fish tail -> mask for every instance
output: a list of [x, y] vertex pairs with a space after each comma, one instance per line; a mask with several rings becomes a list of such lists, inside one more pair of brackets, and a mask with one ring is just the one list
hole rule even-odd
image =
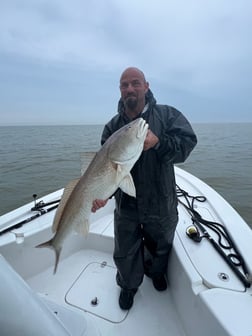
[[58, 248], [53, 245], [53, 237], [52, 239], [36, 246], [36, 248], [42, 248], [46, 247], [52, 249], [55, 253], [55, 264], [53, 274], [55, 274], [56, 273], [58, 264], [61, 251], [61, 249], [63, 248], [59, 247]]

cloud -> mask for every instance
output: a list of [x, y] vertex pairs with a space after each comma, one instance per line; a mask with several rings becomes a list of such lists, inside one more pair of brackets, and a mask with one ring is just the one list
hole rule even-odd
[[[41, 110], [42, 99], [46, 100], [50, 111], [58, 105], [67, 110], [67, 106], [75, 111], [81, 111], [84, 102], [100, 113], [104, 105], [109, 109], [116, 105], [112, 100], [118, 97], [117, 85], [120, 72], [129, 65], [135, 65], [144, 70], [147, 77], [157, 92], [157, 96], [163, 98], [168, 95], [171, 102], [177, 103], [179, 96], [182, 107], [188, 102], [189, 108], [200, 102], [199, 111], [203, 108], [204, 102], [219, 104], [226, 109], [228, 100], [232, 101], [233, 111], [240, 105], [244, 110], [244, 119], [250, 118], [248, 112], [251, 108], [250, 98], [252, 69], [251, 65], [252, 47], [250, 42], [252, 2], [248, 0], [237, 2], [210, 0], [202, 2], [194, 0], [178, 0], [174, 1], [158, 0], [154, 2], [122, 0], [96, 0], [88, 2], [79, 0], [68, 1], [58, 0], [51, 1], [33, 0], [16, 1], [12, 0], [1, 5], [0, 22], [0, 73], [8, 83], [0, 86], [7, 111], [12, 111], [17, 109], [8, 97], [14, 95], [22, 100], [18, 90], [23, 93], [23, 100], [28, 101], [30, 91], [33, 96], [34, 103], [30, 105], [32, 111]], [[76, 121], [81, 116], [76, 112]], [[19, 88], [23, 80], [24, 87]], [[25, 110], [26, 105], [19, 104]], [[85, 91], [85, 100], [82, 96]], [[72, 95], [74, 102], [68, 94]]]

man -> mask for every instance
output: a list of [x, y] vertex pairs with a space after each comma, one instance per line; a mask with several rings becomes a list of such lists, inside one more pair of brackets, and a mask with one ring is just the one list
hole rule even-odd
[[[184, 162], [198, 141], [190, 124], [181, 112], [170, 106], [157, 104], [142, 71], [132, 67], [127, 69], [121, 74], [120, 83], [121, 99], [119, 100], [118, 113], [105, 125], [102, 136], [102, 144], [117, 130], [134, 119], [141, 117], [148, 122], [149, 128], [144, 145], [144, 150], [131, 171], [136, 189], [136, 198], [131, 197], [118, 189], [115, 194], [116, 206], [114, 217], [115, 244], [114, 251], [114, 259], [117, 269], [116, 281], [121, 288], [119, 304], [122, 309], [130, 309], [133, 304], [134, 296], [143, 280], [144, 274], [152, 278], [153, 284], [158, 291], [162, 291], [167, 288], [166, 275], [169, 254], [171, 249], [176, 226], [178, 221], [176, 187], [174, 169], [174, 163]], [[96, 200], [93, 204], [93, 212], [106, 204], [106, 200]]]

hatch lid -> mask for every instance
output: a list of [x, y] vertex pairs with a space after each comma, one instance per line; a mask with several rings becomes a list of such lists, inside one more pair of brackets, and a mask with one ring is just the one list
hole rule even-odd
[[68, 304], [87, 312], [88, 312], [111, 322], [117, 323], [121, 322], [126, 318], [128, 311], [124, 311], [119, 308], [118, 300], [120, 292], [120, 288], [115, 285], [116, 268], [107, 264], [107, 262], [97, 263], [99, 262], [90, 262], [84, 269], [66, 293], [65, 300]]

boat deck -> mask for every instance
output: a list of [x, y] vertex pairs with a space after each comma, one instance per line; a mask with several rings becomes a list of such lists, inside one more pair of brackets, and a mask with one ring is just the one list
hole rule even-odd
[[143, 282], [135, 296], [134, 304], [131, 310], [127, 311], [121, 310], [118, 304], [118, 298], [120, 290], [115, 281], [116, 270], [112, 259], [111, 254], [89, 249], [91, 250], [81, 250], [61, 261], [58, 271], [54, 276], [52, 267], [33, 277], [27, 279], [28, 284], [43, 297], [47, 300], [55, 302], [67, 308], [83, 313], [87, 319], [93, 321], [97, 328], [102, 331], [102, 335], [129, 335], [129, 330], [131, 335], [142, 335], [149, 336], [158, 335], [162, 336], [165, 335], [180, 336], [185, 335], [182, 329], [178, 316], [175, 311], [169, 288], [163, 292], [159, 292], [154, 289], [151, 279], [145, 277]]
[[[121, 310], [118, 303], [120, 290], [115, 281], [116, 270], [113, 260], [113, 216], [114, 202], [112, 199], [104, 208], [91, 215], [90, 231], [86, 239], [77, 234], [72, 234], [65, 240], [56, 275], [53, 275], [54, 253], [49, 249], [38, 249], [33, 247], [52, 238], [51, 226], [55, 211], [48, 212], [29, 221], [35, 215], [31, 210], [33, 202], [0, 217], [0, 230], [6, 231], [0, 237], [0, 265], [1, 281], [0, 292], [2, 300], [0, 322], [2, 335], [28, 335], [24, 324], [24, 334], [9, 332], [13, 327], [13, 315], [20, 325], [25, 321], [29, 321], [29, 326], [35, 328], [28, 336], [63, 335], [56, 331], [65, 326], [64, 336], [124, 336], [128, 335], [161, 336], [209, 336], [216, 335], [229, 336], [252, 335], [251, 312], [252, 289], [246, 287], [207, 239], [202, 239], [201, 243], [196, 243], [186, 235], [186, 229], [192, 225], [192, 219], [183, 205], [179, 204], [179, 222], [177, 227], [170, 259], [168, 265], [168, 289], [161, 293], [154, 289], [151, 279], [145, 277], [136, 294], [133, 307], [128, 311]], [[252, 258], [251, 252], [252, 231], [234, 209], [213, 190], [195, 177], [176, 168], [177, 183], [191, 195], [204, 195], [207, 200], [203, 203], [196, 197], [193, 205], [204, 219], [225, 225], [245, 259], [248, 269], [248, 274], [252, 275]], [[61, 198], [62, 189], [43, 198], [46, 203]], [[47, 333], [44, 329], [49, 319], [56, 329], [49, 328]], [[217, 233], [210, 232], [214, 239], [218, 241]], [[32, 303], [38, 308], [35, 313]], [[14, 225], [23, 221], [25, 225]], [[42, 327], [39, 332], [38, 324]]]

